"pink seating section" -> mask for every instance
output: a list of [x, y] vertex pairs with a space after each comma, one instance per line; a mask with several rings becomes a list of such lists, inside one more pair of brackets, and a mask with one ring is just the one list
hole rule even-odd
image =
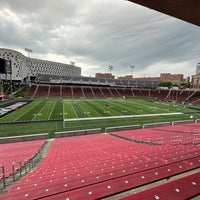
[[155, 146], [133, 143], [103, 134], [93, 135], [56, 139], [52, 145], [50, 150], [46, 158], [38, 168], [24, 178], [20, 180], [19, 184], [13, 185], [10, 189], [7, 195], [1, 196], [1, 199], [7, 199], [11, 200], [16, 198], [21, 200], [26, 199], [43, 199], [52, 200], [57, 199], [61, 200], [86, 199], [98, 199], [136, 187], [178, 174], [196, 168], [200, 167], [200, 147], [191, 144], [187, 145], [178, 145], [174, 146], [168, 145], [161, 145]]
[[195, 105], [199, 105], [200, 103], [200, 99], [199, 97], [200, 91], [196, 91], [190, 90], [186, 91], [182, 90], [174, 90], [150, 89], [128, 88], [114, 87], [96, 86], [84, 86], [72, 85], [68, 86], [62, 85], [50, 85], [52, 84], [42, 85], [43, 84], [35, 85], [33, 84], [30, 89], [28, 94], [26, 96], [27, 98], [36, 97], [44, 97], [55, 98], [55, 97], [72, 98], [120, 98], [124, 96], [126, 97], [137, 98], [149, 98], [164, 101], [168, 101], [187, 102], [189, 97], [191, 97], [190, 98], [189, 102]]
[[147, 198], [148, 196], [148, 199], [157, 200], [165, 200], [174, 199], [178, 200], [189, 199], [192, 197], [197, 196], [200, 194], [200, 172], [198, 173], [192, 174], [180, 179], [164, 184], [161, 185], [144, 191], [121, 199], [122, 200], [143, 200]]
[[[38, 140], [40, 141], [22, 142], [6, 144], [1, 144], [0, 147], [0, 166], [2, 166], [3, 165], [5, 169], [5, 176], [7, 177], [12, 174], [12, 164], [13, 162], [17, 162], [15, 165], [15, 170], [19, 169], [19, 163], [16, 161], [21, 161], [21, 163], [22, 167], [25, 163], [25, 160], [28, 161], [32, 158], [34, 157], [34, 156], [39, 150], [45, 142], [45, 140]], [[1, 170], [0, 172], [1, 174]]]
[[190, 124], [183, 124], [172, 126], [168, 126], [156, 128], [154, 130], [168, 131], [175, 132], [186, 133], [191, 134], [200, 133], [200, 123], [194, 123]]
[[[136, 130], [121, 131], [117, 132], [112, 132], [112, 134], [130, 139], [141, 142], [146, 142], [148, 143], [159, 144], [162, 140], [164, 144], [171, 144], [172, 141], [174, 137], [181, 138], [182, 138], [182, 143], [185, 144], [193, 143], [194, 137], [196, 137], [196, 142], [200, 143], [200, 123], [193, 123], [191, 124], [168, 126], [163, 127], [146, 129]], [[177, 140], [176, 144], [181, 142]]]

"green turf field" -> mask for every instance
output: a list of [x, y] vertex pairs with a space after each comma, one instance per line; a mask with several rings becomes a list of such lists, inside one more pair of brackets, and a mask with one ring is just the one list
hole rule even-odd
[[[61, 99], [58, 100], [54, 99], [41, 99], [33, 101], [27, 105], [5, 116], [0, 119], [0, 136], [22, 135], [27, 134], [41, 133], [48, 132], [53, 136], [54, 131], [73, 130], [95, 128], [100, 128], [104, 129], [106, 127], [142, 124], [149, 123], [184, 120], [188, 120], [192, 115], [194, 119], [200, 118], [200, 114], [197, 110], [189, 109], [183, 105], [181, 106], [159, 102], [155, 102], [138, 99], [131, 100], [115, 99], [101, 99], [97, 100], [87, 99], [82, 100], [78, 99], [73, 100]], [[162, 116], [155, 116], [155, 114], [162, 114]]]

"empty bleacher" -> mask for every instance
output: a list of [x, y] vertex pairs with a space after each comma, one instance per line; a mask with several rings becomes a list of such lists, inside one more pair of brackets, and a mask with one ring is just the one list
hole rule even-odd
[[110, 88], [103, 88], [102, 86], [101, 91], [103, 92], [103, 96], [106, 98], [114, 98], [114, 97], [110, 90], [108, 89]]
[[[148, 89], [128, 88], [112, 87], [98, 86], [94, 86], [90, 85], [86, 86], [72, 85], [66, 86], [68, 85], [47, 85], [41, 84], [37, 85], [33, 84], [30, 89], [26, 97], [29, 98], [37, 97], [56, 98], [120, 98], [124, 97], [131, 98], [147, 98], [155, 100], [166, 101], [175, 101], [181, 103], [185, 102], [186, 103], [190, 103], [194, 105], [200, 105], [200, 91], [188, 90], [163, 89]], [[81, 81], [85, 80], [83, 77]]]
[[194, 123], [190, 124], [183, 124], [172, 126], [168, 126], [156, 128], [153, 129], [155, 130], [165, 131], [179, 133], [193, 134], [200, 133], [200, 124], [198, 123]]
[[194, 123], [192, 124], [185, 125], [185, 124], [170, 126], [159, 127], [157, 128], [145, 129], [139, 132], [138, 130], [132, 130], [124, 131], [112, 132], [112, 135], [114, 135], [126, 138], [132, 141], [143, 143], [167, 145], [176, 144], [200, 144], [200, 123], [196, 123], [195, 125]]
[[178, 94], [177, 99], [176, 101], [179, 102], [184, 102], [192, 95], [194, 91], [190, 90], [180, 90]]
[[[1, 196], [1, 200], [8, 199], [34, 199], [99, 199], [105, 197], [163, 179], [189, 171], [200, 167], [200, 147], [193, 144], [183, 145], [171, 145], [169, 142], [164, 145], [149, 145], [141, 143], [135, 143], [126, 141], [118, 138], [103, 134], [91, 135], [55, 139], [47, 156], [40, 166], [24, 178], [17, 184], [12, 186], [6, 195]], [[156, 131], [157, 134], [160, 133], [159, 137], [163, 136], [163, 131]], [[139, 135], [140, 132], [146, 134], [144, 130], [137, 130]]]
[[124, 97], [131, 98], [134, 96], [133, 92], [131, 88], [117, 88], [118, 93], [122, 96]]
[[157, 88], [159, 85], [159, 81], [152, 81], [134, 80], [127, 80], [109, 79], [104, 78], [86, 77], [82, 76], [78, 77], [60, 76], [55, 75], [51, 75], [39, 74], [37, 77], [38, 82], [42, 84], [50, 84], [48, 83], [60, 84], [62, 83], [83, 85], [102, 86], [113, 86], [122, 87], [149, 88]]
[[190, 103], [194, 105], [200, 105], [200, 91], [196, 91], [190, 96], [189, 101]]
[[84, 86], [86, 87], [82, 87], [84, 95], [86, 98], [94, 98], [95, 97], [93, 92], [92, 87], [88, 87]]
[[[20, 168], [20, 163], [21, 161], [21, 166], [24, 166], [25, 162], [28, 162], [31, 158], [35, 157], [34, 156], [46, 142], [45, 140], [36, 140], [38, 141], [25, 142], [21, 142], [5, 144], [1, 144], [0, 147], [0, 166], [4, 166], [5, 170], [5, 177], [9, 177], [12, 173], [12, 164], [15, 164], [15, 171]], [[1, 177], [0, 179], [1, 181]]]
[[62, 86], [62, 97], [65, 98], [72, 98], [73, 96], [72, 90], [72, 86]]
[[170, 92], [170, 90], [168, 89], [163, 90], [159, 89], [157, 95], [157, 100], [159, 100], [163, 101], [167, 100], [167, 98]]
[[199, 188], [200, 182], [200, 172], [198, 172], [176, 180], [166, 183], [150, 189], [131, 195], [124, 198], [121, 198], [121, 200], [136, 200], [153, 199], [157, 200], [161, 199], [164, 200], [173, 199], [180, 200], [187, 199], [191, 199], [194, 197], [199, 195], [200, 193], [200, 186]]
[[50, 85], [39, 85], [37, 91], [35, 95], [35, 97], [40, 97], [38, 98], [43, 97], [48, 97], [49, 93], [49, 91]]
[[73, 96], [75, 98], [83, 98], [84, 96], [83, 92], [82, 91], [82, 87], [77, 86], [73, 86], [72, 88], [73, 92], [72, 90]]
[[180, 91], [172, 89], [169, 91], [168, 97], [167, 95], [167, 100], [170, 101], [178, 101], [178, 92]]
[[30, 98], [34, 97], [35, 92], [38, 86], [39, 85], [35, 85], [33, 84], [30, 88], [26, 96], [26, 98]]
[[149, 98], [150, 91], [147, 89], [133, 89], [133, 94], [134, 92], [135, 97], [142, 98]]
[[121, 98], [122, 97], [119, 92], [118, 92], [116, 88], [108, 88], [111, 94], [112, 94], [112, 98]]
[[61, 91], [62, 87], [61, 86], [57, 86], [51, 85], [50, 87], [49, 98], [60, 98], [61, 96]]
[[98, 98], [105, 98], [105, 97], [100, 87], [93, 87], [92, 90], [94, 94], [95, 97]]

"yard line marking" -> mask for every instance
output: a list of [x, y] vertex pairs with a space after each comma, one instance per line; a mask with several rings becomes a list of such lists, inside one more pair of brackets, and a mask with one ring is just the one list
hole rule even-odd
[[[30, 110], [34, 108], [32, 107], [30, 107], [27, 111], [22, 113], [21, 115], [14, 119], [16, 120], [12, 121], [15, 122], [20, 118], [30, 111]], [[41, 101], [38, 101], [37, 104], [34, 105], [34, 107], [38, 105]]]
[[152, 114], [148, 114], [138, 115], [134, 115], [118, 116], [114, 116], [98, 117], [84, 118], [68, 119], [64, 119], [64, 121], [76, 121], [89, 120], [104, 119], [110, 119], [125, 118], [129, 118], [136, 117], [134, 118], [143, 117], [148, 117], [157, 116], [161, 116], [176, 115], [180, 115], [184, 113], [178, 112], [176, 113], [168, 113]]
[[48, 119], [49, 120], [51, 116], [57, 102], [58, 101], [55, 101], [54, 106], [53, 106], [49, 116]]
[[[65, 113], [64, 106], [64, 102], [65, 104], [64, 100], [65, 99], [62, 100], [63, 110], [62, 119], [64, 120]], [[63, 127], [64, 127], [64, 126], [63, 125]]]
[[90, 116], [90, 112], [88, 112], [82, 107], [84, 106], [81, 106], [80, 102], [79, 105], [84, 112], [84, 114], [86, 114], [89, 118]]
[[62, 116], [63, 122], [63, 128], [65, 128], [64, 116], [65, 116], [64, 103], [65, 103], [63, 98], [62, 102], [63, 110]]
[[48, 100], [45, 105], [37, 112], [31, 121], [35, 121], [33, 120], [38, 116], [38, 112], [39, 113], [45, 108], [48, 103]]
[[72, 107], [74, 113], [76, 117], [77, 119], [78, 117], [78, 116], [76, 112], [75, 111], [74, 107], [72, 103], [72, 100], [70, 103]]

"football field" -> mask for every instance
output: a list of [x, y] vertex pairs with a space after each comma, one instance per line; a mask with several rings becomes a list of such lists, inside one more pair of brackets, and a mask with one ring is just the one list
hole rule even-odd
[[138, 99], [131, 100], [127, 99], [55, 99], [37, 99], [1, 118], [0, 119], [0, 135], [5, 136], [6, 134], [11, 135], [15, 133], [20, 134], [29, 134], [60, 131], [67, 130], [75, 130], [93, 128], [103, 128], [115, 126], [134, 125], [141, 125], [147, 123], [164, 122], [182, 120], [188, 120], [192, 118], [194, 119], [200, 118], [200, 113], [196, 110], [190, 109], [182, 105], [176, 105], [167, 103]]

